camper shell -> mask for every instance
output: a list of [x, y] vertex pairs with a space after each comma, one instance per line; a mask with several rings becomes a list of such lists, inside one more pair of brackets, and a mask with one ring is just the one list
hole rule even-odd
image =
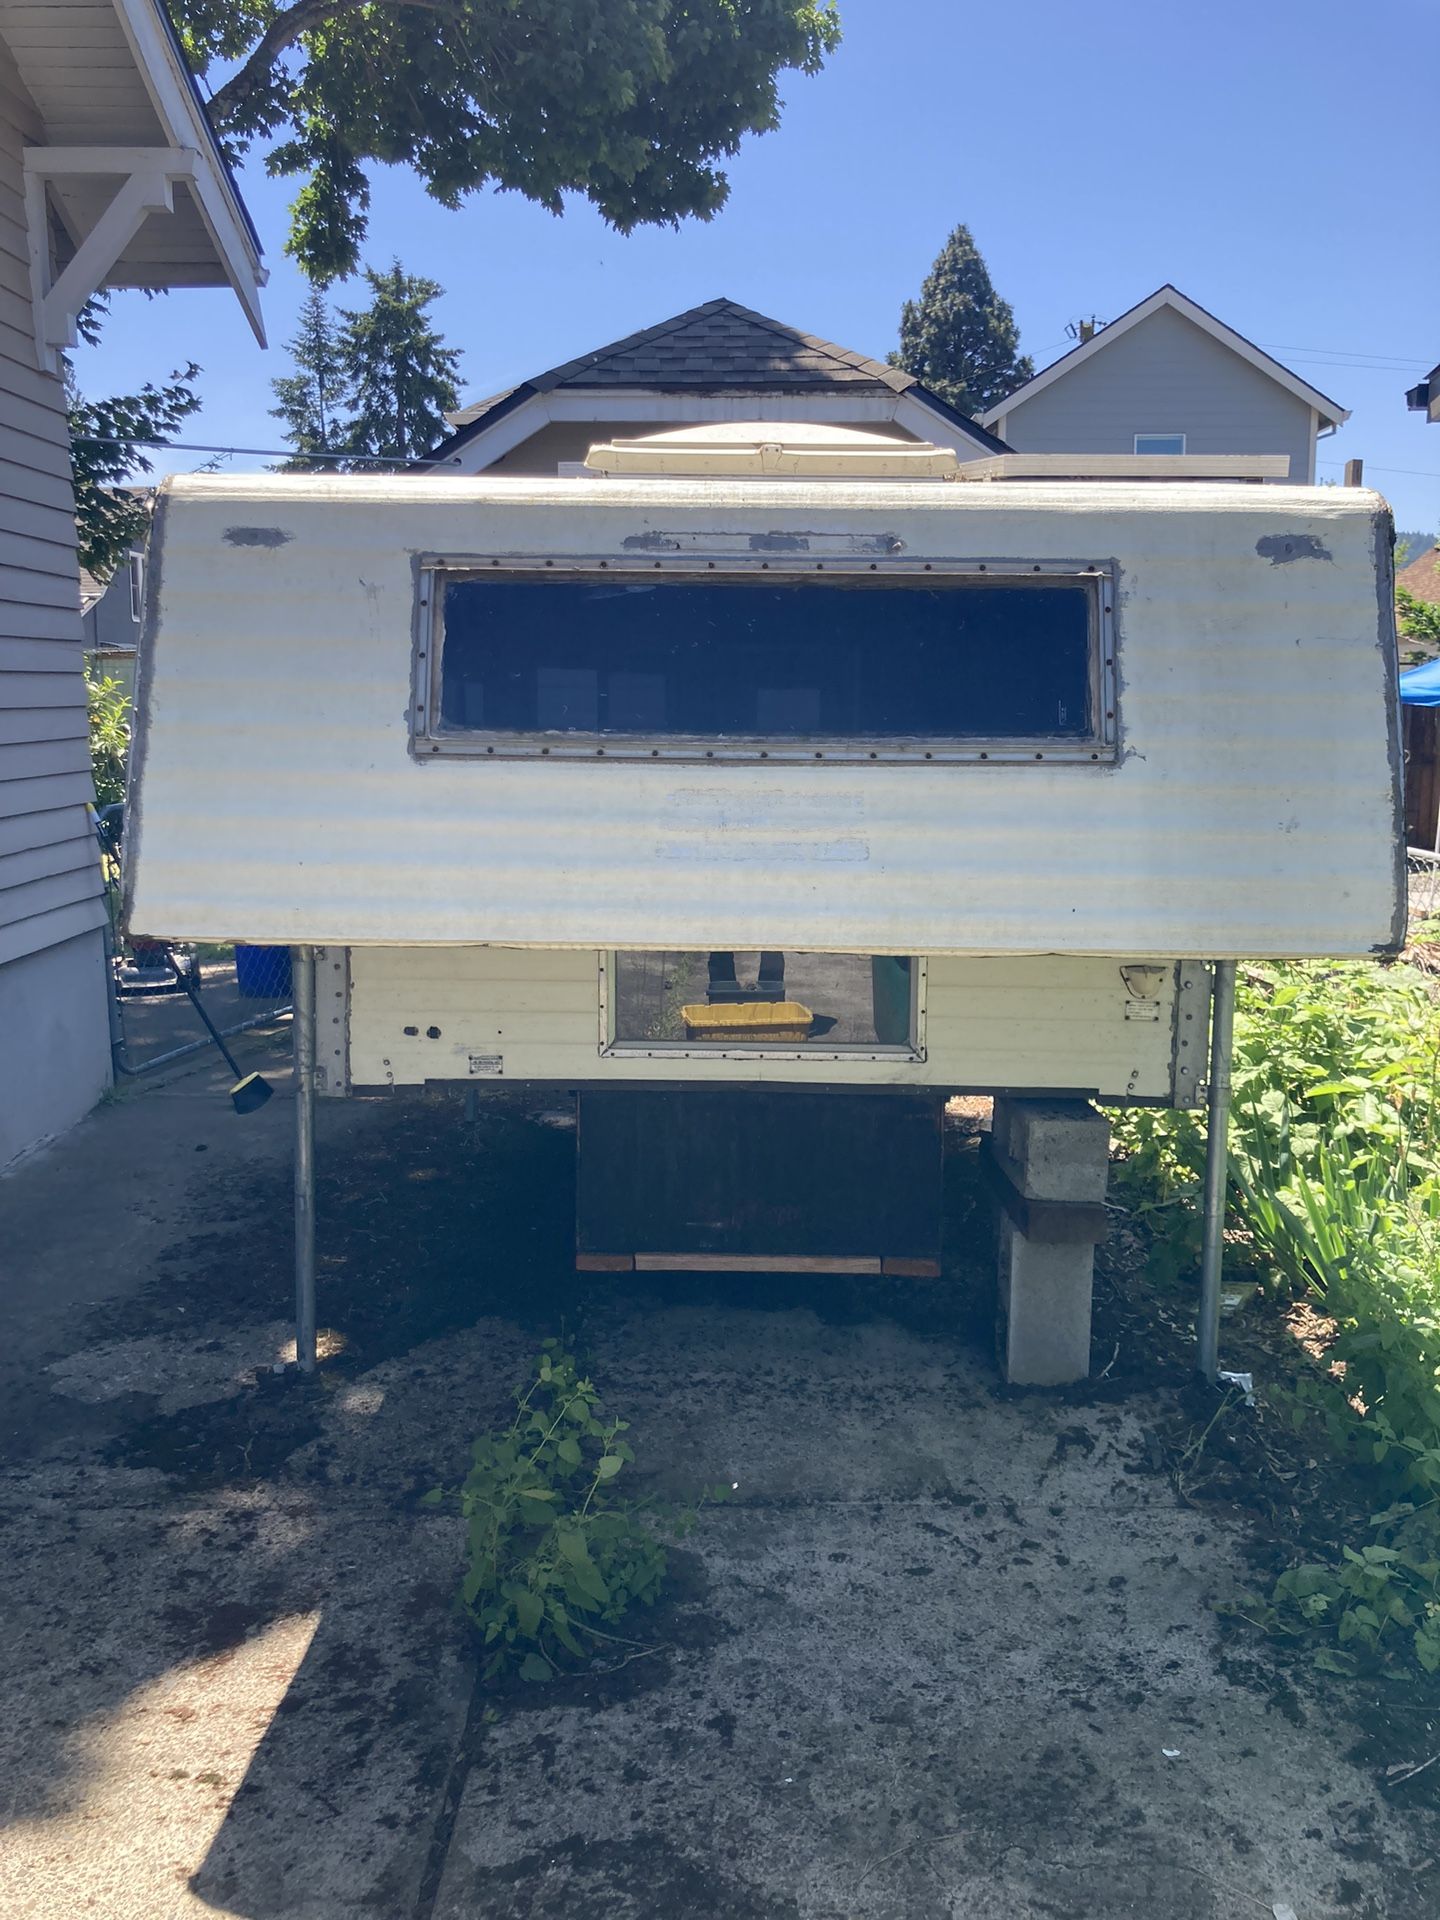
[[147, 936], [274, 943], [316, 953], [318, 1091], [542, 1081], [575, 1090], [813, 1095], [843, 1088], [912, 1096], [929, 1113], [962, 1089], [1028, 1100], [1196, 1104], [1203, 1087], [1214, 963], [1396, 951], [1405, 931], [1390, 514], [1372, 492], [1199, 481], [905, 477], [825, 478], [814, 456], [654, 472], [599, 448], [592, 473], [550, 480], [397, 476], [197, 477], [166, 483], [157, 510], [142, 666], [126, 887], [130, 930]]

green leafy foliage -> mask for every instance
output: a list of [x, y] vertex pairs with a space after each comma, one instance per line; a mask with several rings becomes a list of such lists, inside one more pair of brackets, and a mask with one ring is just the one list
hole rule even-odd
[[1034, 376], [1034, 362], [1018, 353], [1018, 334], [1012, 309], [995, 291], [985, 263], [966, 226], [956, 226], [924, 281], [918, 301], [906, 301], [902, 310], [899, 350], [888, 358], [958, 410], [972, 417], [986, 410]]
[[90, 753], [97, 804], [102, 807], [124, 799], [131, 732], [131, 703], [124, 686], [116, 679], [101, 674], [87, 661], [84, 669], [87, 698]]
[[[692, 1527], [696, 1515], [621, 1498], [617, 1484], [633, 1457], [624, 1420], [603, 1418], [598, 1391], [559, 1342], [547, 1340], [535, 1364], [534, 1377], [516, 1391], [516, 1414], [506, 1430], [479, 1438], [458, 1501], [465, 1523], [467, 1564], [460, 1590], [461, 1606], [482, 1637], [486, 1675], [516, 1671], [522, 1679], [543, 1681], [567, 1666], [584, 1663], [617, 1636], [605, 1630], [621, 1622], [633, 1607], [651, 1605], [660, 1593], [669, 1563], [658, 1529], [678, 1538]], [[426, 1503], [441, 1506], [453, 1497], [437, 1487]]]
[[[1440, 1123], [1440, 1013], [1426, 977], [1409, 967], [1357, 962], [1246, 968], [1238, 993], [1230, 1140], [1230, 1205], [1240, 1244], [1227, 1247], [1227, 1264], [1242, 1262], [1269, 1283], [1306, 1292], [1332, 1327], [1323, 1369], [1303, 1379], [1289, 1406], [1296, 1428], [1319, 1430], [1389, 1505], [1370, 1518], [1362, 1543], [1344, 1545], [1333, 1564], [1306, 1563], [1283, 1574], [1268, 1598], [1240, 1609], [1267, 1627], [1320, 1635], [1322, 1663], [1335, 1672], [1406, 1651], [1429, 1671], [1440, 1667]], [[1204, 1134], [1192, 1115], [1126, 1111], [1114, 1117], [1122, 1155], [1117, 1184], [1152, 1235], [1151, 1272], [1161, 1284], [1188, 1271], [1199, 1248], [1198, 1198]]]
[[192, 362], [161, 384], [146, 382], [136, 394], [87, 401], [70, 384], [69, 425], [80, 563], [100, 581], [107, 580], [131, 548], [144, 543], [149, 526], [149, 504], [125, 486], [152, 469], [147, 444], [168, 439], [202, 404], [193, 384], [201, 370]]
[[319, 283], [354, 272], [366, 229], [369, 163], [412, 166], [435, 199], [451, 209], [484, 185], [521, 193], [559, 214], [567, 192], [586, 196], [618, 230], [714, 215], [727, 198], [728, 182], [715, 162], [736, 152], [746, 133], [764, 133], [780, 123], [779, 75], [786, 70], [816, 73], [839, 42], [839, 20], [825, 0], [527, 0], [265, 0], [170, 0], [171, 13], [193, 66], [202, 76], [219, 69], [209, 111], [233, 153], [263, 142], [271, 174], [302, 180], [287, 248]]
[[[1277, 1633], [1318, 1638], [1313, 1661], [1324, 1671], [1354, 1675], [1366, 1663], [1408, 1653], [1427, 1674], [1440, 1670], [1440, 1563], [1433, 1520], [1410, 1527], [1384, 1514], [1371, 1521], [1391, 1543], [1373, 1540], [1358, 1548], [1345, 1545], [1337, 1563], [1305, 1562], [1286, 1571], [1276, 1581], [1268, 1600], [1247, 1599], [1231, 1611]], [[1411, 1521], [1417, 1511], [1404, 1505], [1392, 1511]]]
[[1405, 587], [1396, 589], [1396, 607], [1402, 651], [1417, 658], [1427, 657], [1440, 649], [1440, 605], [1423, 602]]

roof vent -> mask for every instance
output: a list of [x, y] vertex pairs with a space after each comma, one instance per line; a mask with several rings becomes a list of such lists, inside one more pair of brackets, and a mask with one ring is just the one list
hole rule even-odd
[[959, 466], [955, 452], [928, 443], [868, 433], [861, 429], [813, 423], [778, 422], [734, 422], [678, 428], [635, 439], [616, 440], [591, 447], [583, 468], [587, 473], [603, 475], [727, 478], [941, 480], [954, 476]]

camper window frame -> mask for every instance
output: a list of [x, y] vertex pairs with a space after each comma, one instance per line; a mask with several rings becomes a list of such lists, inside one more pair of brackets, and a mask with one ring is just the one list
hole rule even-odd
[[[1120, 759], [1115, 566], [1107, 562], [957, 558], [867, 560], [835, 556], [798, 563], [790, 558], [684, 552], [665, 556], [608, 556], [432, 554], [417, 556], [410, 737], [412, 757], [473, 759], [807, 765], [1079, 765], [1113, 767]], [[1095, 728], [1086, 738], [1021, 737], [845, 739], [593, 734], [463, 728], [442, 721], [444, 588], [453, 581], [495, 576], [655, 574], [721, 579], [749, 579], [768, 573], [788, 580], [812, 574], [872, 581], [879, 575], [922, 582], [928, 577], [968, 578], [983, 586], [1001, 578], [1081, 585], [1089, 597], [1088, 678]]]
[[664, 1059], [724, 1060], [739, 1064], [758, 1060], [825, 1063], [864, 1061], [920, 1067], [927, 1063], [926, 1026], [928, 968], [926, 955], [908, 954], [911, 964], [911, 1041], [901, 1045], [832, 1042], [829, 1046], [745, 1044], [731, 1042], [618, 1040], [614, 1027], [617, 1001], [616, 970], [620, 949], [601, 951], [598, 970], [600, 1058], [621, 1059]]

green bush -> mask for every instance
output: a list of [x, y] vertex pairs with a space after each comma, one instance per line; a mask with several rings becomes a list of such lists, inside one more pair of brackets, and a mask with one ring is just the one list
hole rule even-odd
[[131, 734], [131, 702], [124, 685], [112, 677], [100, 675], [87, 661], [84, 671], [87, 697], [90, 752], [97, 805], [102, 807], [124, 799]]
[[[1241, 1610], [1270, 1627], [1324, 1635], [1323, 1665], [1349, 1671], [1360, 1652], [1383, 1656], [1403, 1646], [1430, 1672], [1440, 1667], [1440, 1159], [1436, 1089], [1440, 1066], [1440, 1014], [1425, 977], [1409, 967], [1356, 962], [1246, 968], [1238, 993], [1230, 1142], [1230, 1208], [1241, 1241], [1227, 1245], [1227, 1262], [1311, 1295], [1334, 1329], [1323, 1370], [1304, 1378], [1290, 1405], [1297, 1427], [1318, 1424], [1389, 1504], [1368, 1518], [1362, 1545], [1345, 1545], [1333, 1564], [1308, 1562], [1283, 1574], [1268, 1599]], [[1151, 1274], [1161, 1284], [1187, 1271], [1198, 1255], [1204, 1132], [1193, 1115], [1147, 1110], [1117, 1114], [1118, 1186], [1151, 1236]]]
[[516, 1671], [525, 1680], [545, 1681], [566, 1664], [584, 1663], [618, 1637], [606, 1631], [635, 1607], [652, 1605], [661, 1591], [669, 1563], [658, 1529], [680, 1538], [694, 1524], [695, 1514], [619, 1498], [616, 1483], [634, 1455], [624, 1436], [630, 1423], [604, 1419], [597, 1390], [557, 1341], [547, 1339], [535, 1364], [534, 1377], [515, 1391], [516, 1413], [508, 1428], [475, 1441], [470, 1471], [455, 1496], [438, 1487], [425, 1497], [432, 1506], [456, 1499], [466, 1524], [466, 1561], [459, 1600], [486, 1648], [485, 1675]]

